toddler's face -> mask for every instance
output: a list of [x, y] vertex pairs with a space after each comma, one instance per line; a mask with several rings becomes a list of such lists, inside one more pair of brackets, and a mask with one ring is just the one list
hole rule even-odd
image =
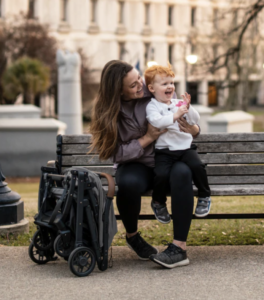
[[170, 104], [170, 101], [173, 95], [175, 88], [174, 84], [173, 77], [168, 76], [168, 77], [160, 75], [156, 75], [154, 79], [154, 81], [150, 86], [149, 84], [149, 89], [153, 94], [155, 96], [156, 100], [163, 103]]

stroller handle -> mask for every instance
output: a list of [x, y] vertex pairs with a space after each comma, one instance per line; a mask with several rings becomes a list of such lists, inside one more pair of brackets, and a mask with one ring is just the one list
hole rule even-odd
[[[113, 198], [115, 193], [115, 182], [113, 178], [110, 174], [104, 173], [98, 173], [96, 172], [99, 176], [104, 177], [107, 179], [108, 183], [108, 191], [107, 196], [111, 198]], [[51, 174], [47, 174], [47, 177], [52, 178], [54, 180], [63, 180], [65, 177], [65, 175]]]
[[106, 178], [108, 182], [108, 191], [107, 196], [111, 198], [113, 198], [115, 193], [115, 182], [112, 176], [106, 173], [97, 173], [101, 176]]

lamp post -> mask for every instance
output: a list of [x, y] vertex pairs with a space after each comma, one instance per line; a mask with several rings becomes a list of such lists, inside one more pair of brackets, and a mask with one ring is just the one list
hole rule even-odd
[[5, 234], [10, 232], [15, 233], [21, 233], [28, 232], [29, 229], [28, 220], [24, 219], [24, 202], [20, 200], [20, 195], [10, 189], [5, 181], [5, 177], [2, 172], [1, 167], [0, 168], [0, 234]]
[[147, 63], [147, 67], [151, 67], [152, 66], [157, 65], [159, 64], [155, 61], [148, 61]]
[[[147, 62], [147, 66], [148, 68], [155, 65], [159, 65], [158, 64], [154, 59], [155, 54], [155, 50], [152, 46], [151, 49], [147, 51], [147, 54], [144, 54], [148, 57], [150, 56], [150, 60]], [[150, 51], [150, 55], [149, 54]]]
[[195, 64], [197, 62], [198, 58], [198, 56], [194, 54], [190, 54], [185, 57], [185, 90], [187, 93], [188, 87], [188, 65], [187, 63], [191, 64]]

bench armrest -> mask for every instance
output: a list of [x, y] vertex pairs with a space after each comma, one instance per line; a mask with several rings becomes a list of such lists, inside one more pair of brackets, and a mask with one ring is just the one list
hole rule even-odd
[[112, 176], [108, 174], [104, 173], [100, 173], [98, 174], [102, 177], [105, 177], [107, 179], [108, 185], [108, 191], [107, 196], [111, 198], [113, 198], [115, 193], [115, 182]]
[[48, 161], [46, 166], [49, 167], [56, 168], [56, 161], [55, 160], [51, 160], [49, 161]]

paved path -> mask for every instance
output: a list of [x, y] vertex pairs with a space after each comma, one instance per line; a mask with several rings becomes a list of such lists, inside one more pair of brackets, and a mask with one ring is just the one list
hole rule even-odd
[[168, 299], [191, 300], [196, 299], [207, 300], [264, 300], [264, 246], [217, 246], [215, 247], [188, 247], [188, 254], [191, 262], [189, 266], [170, 270], [164, 269], [149, 261], [141, 261], [137, 259], [133, 252], [126, 247], [113, 247], [114, 267], [102, 273], [96, 268], [90, 276], [83, 278], [75, 277], [70, 271], [67, 264], [64, 260], [60, 260], [40, 266], [35, 264], [29, 259], [26, 247], [0, 247], [0, 300], [23, 300], [30, 300], [48, 300], [113, 299]]

